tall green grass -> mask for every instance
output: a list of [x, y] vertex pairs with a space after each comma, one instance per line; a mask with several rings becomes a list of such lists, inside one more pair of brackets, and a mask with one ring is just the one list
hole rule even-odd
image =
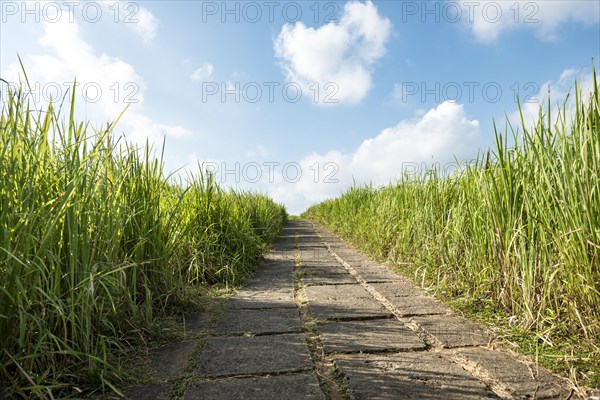
[[[521, 118], [522, 126], [515, 130], [507, 123], [508, 135], [495, 129], [495, 146], [455, 175], [445, 176], [434, 170], [417, 177], [405, 177], [395, 184], [382, 188], [355, 186], [340, 197], [311, 207], [304, 215], [319, 221], [374, 255], [392, 262], [409, 261], [415, 263], [412, 271], [421, 282], [434, 283], [454, 296], [475, 299], [492, 299], [495, 309], [508, 313], [521, 327], [532, 331], [547, 343], [566, 336], [600, 342], [600, 91], [594, 70], [594, 88], [589, 98], [584, 98], [580, 87], [576, 85], [574, 105], [569, 111], [565, 101], [558, 115], [552, 117], [549, 106], [541, 108], [537, 124], [530, 129]], [[512, 137], [510, 146], [507, 135]]]
[[27, 397], [49, 398], [78, 394], [92, 388], [110, 390], [119, 384], [121, 378], [115, 353], [138, 341], [170, 303], [182, 298], [188, 285], [209, 282], [236, 283], [253, 271], [267, 245], [277, 237], [287, 216], [283, 207], [260, 194], [225, 192], [208, 176], [199, 174], [177, 184], [164, 172], [161, 158], [155, 158], [149, 145], [142, 149], [114, 140], [111, 128], [95, 131], [85, 124], [75, 122], [74, 93], [68, 115], [64, 115], [51, 104], [41, 112], [30, 110], [26, 94], [3, 86], [0, 129], [0, 387], [9, 386]]

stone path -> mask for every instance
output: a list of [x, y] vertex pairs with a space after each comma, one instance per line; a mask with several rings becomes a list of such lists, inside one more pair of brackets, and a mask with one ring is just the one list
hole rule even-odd
[[153, 384], [129, 389], [125, 394], [132, 399], [324, 399], [496, 399], [500, 398], [561, 399], [577, 398], [567, 382], [511, 354], [493, 348], [494, 337], [480, 326], [454, 314], [440, 302], [428, 296], [386, 267], [370, 260], [321, 227], [306, 221], [290, 221], [281, 238], [251, 282], [229, 299], [215, 315], [193, 315], [186, 321], [187, 339], [155, 351], [151, 356], [156, 375]]

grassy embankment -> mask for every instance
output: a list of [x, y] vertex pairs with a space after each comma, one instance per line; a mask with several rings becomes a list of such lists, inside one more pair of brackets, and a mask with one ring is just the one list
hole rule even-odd
[[[600, 223], [600, 90], [594, 71], [594, 89], [589, 99], [584, 100], [580, 89], [575, 89], [575, 108], [571, 116], [564, 105], [554, 120], [549, 108], [540, 107], [539, 122], [529, 130], [523, 120], [520, 128], [514, 129], [508, 124], [504, 134], [495, 129], [495, 146], [459, 174], [444, 177], [437, 171], [430, 171], [417, 178], [407, 177], [385, 188], [353, 187], [340, 197], [311, 207], [304, 215], [320, 222], [378, 259], [387, 261], [474, 318], [493, 324], [501, 336], [525, 353], [535, 356], [541, 363], [586, 385], [600, 386]], [[509, 147], [508, 136], [512, 135], [515, 144]]]
[[65, 116], [52, 105], [42, 112], [30, 111], [24, 92], [11, 92], [3, 83], [0, 123], [0, 386], [19, 388], [22, 396], [42, 398], [84, 394], [91, 388], [107, 390], [120, 385], [123, 376], [122, 352], [150, 338], [158, 318], [189, 301], [194, 287], [206, 283], [235, 284], [253, 271], [268, 244], [276, 238], [287, 216], [284, 208], [261, 194], [225, 192], [208, 176], [191, 177], [184, 183], [176, 183], [164, 173], [161, 161], [153, 157], [151, 148], [139, 149], [127, 144], [115, 144], [111, 129], [95, 131], [85, 124], [75, 122], [73, 105]]

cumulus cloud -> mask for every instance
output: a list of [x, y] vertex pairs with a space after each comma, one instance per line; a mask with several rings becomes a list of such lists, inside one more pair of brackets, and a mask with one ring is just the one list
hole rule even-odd
[[456, 166], [456, 161], [470, 160], [476, 157], [481, 145], [479, 121], [468, 118], [462, 105], [452, 102], [444, 102], [420, 116], [410, 120], [403, 120], [395, 126], [385, 129], [375, 136], [364, 141], [352, 152], [346, 153], [331, 151], [324, 154], [312, 153], [297, 163], [302, 171], [302, 177], [296, 180], [295, 174], [291, 177], [284, 174], [269, 189], [269, 195], [279, 202], [285, 203], [291, 213], [300, 213], [309, 205], [340, 195], [345, 190], [354, 182], [384, 185], [407, 174], [419, 174], [427, 168], [436, 167], [450, 171]]
[[142, 38], [144, 42], [150, 42], [156, 37], [158, 28], [158, 19], [154, 15], [154, 14], [145, 8], [140, 7], [134, 18], [135, 18], [136, 22], [132, 23], [131, 26], [135, 33]]
[[545, 0], [533, 2], [528, 0], [518, 0], [509, 2], [485, 0], [477, 2], [460, 2], [465, 16], [464, 20], [470, 24], [470, 28], [478, 41], [485, 43], [495, 42], [505, 31], [521, 28], [529, 28], [535, 30], [537, 36], [544, 40], [556, 40], [560, 26], [569, 22], [590, 25], [599, 23], [598, 15], [600, 15], [600, 3], [595, 1], [579, 0]]
[[383, 130], [380, 134], [373, 138], [365, 140], [354, 153], [349, 168], [358, 176], [362, 176], [364, 180], [369, 177], [377, 184], [385, 183], [402, 171], [406, 169], [406, 165], [418, 163], [452, 163], [456, 158], [461, 159], [472, 157], [480, 145], [480, 130], [478, 121], [468, 119], [461, 104], [446, 101], [428, 112], [416, 121], [403, 121], [394, 127]]
[[550, 105], [551, 119], [554, 123], [558, 114], [559, 109], [566, 107], [568, 113], [573, 110], [575, 99], [575, 83], [577, 82], [581, 89], [584, 101], [589, 98], [589, 94], [593, 89], [593, 73], [590, 67], [582, 69], [577, 69], [573, 68], [565, 69], [557, 80], [550, 80], [541, 85], [540, 90], [526, 102], [521, 105], [521, 110], [515, 110], [507, 116], [514, 129], [521, 126], [521, 112], [526, 127], [531, 128], [538, 122], [540, 107], [543, 106], [543, 113], [547, 112], [548, 101]]
[[191, 78], [194, 81], [203, 81], [208, 79], [212, 76], [214, 68], [212, 64], [205, 62], [202, 66], [198, 68], [192, 73]]
[[[114, 121], [125, 108], [129, 104], [129, 109], [121, 120], [118, 129], [126, 132], [129, 140], [144, 143], [148, 138], [152, 141], [159, 140], [163, 135], [179, 137], [192, 134], [186, 128], [179, 126], [171, 126], [157, 122], [143, 114], [144, 93], [147, 87], [145, 81], [136, 71], [134, 67], [121, 59], [103, 53], [99, 54], [83, 39], [77, 21], [69, 15], [63, 14], [60, 20], [52, 23], [43, 22], [43, 32], [38, 42], [45, 53], [28, 56], [24, 60], [24, 65], [34, 93], [32, 97], [38, 107], [43, 108], [51, 99], [56, 103], [61, 101], [63, 96], [69, 92], [75, 78], [77, 80], [76, 99], [77, 119], [91, 121], [93, 128], [110, 121]], [[14, 84], [24, 81], [19, 63], [9, 65], [2, 77]]]
[[[348, 152], [330, 151], [323, 154], [311, 153], [296, 163], [303, 173], [300, 179], [282, 174], [275, 183], [266, 187], [270, 196], [279, 202], [284, 203], [292, 214], [301, 213], [309, 206], [330, 198], [339, 196], [355, 182], [359, 184], [368, 183], [378, 186], [387, 184], [406, 175], [415, 176], [433, 167], [447, 173], [452, 172], [458, 163], [475, 159], [482, 148], [482, 142], [479, 121], [468, 118], [463, 105], [447, 101], [424, 113], [416, 111], [414, 119], [400, 121], [397, 125], [383, 130], [373, 137], [365, 140], [353, 151]], [[540, 105], [547, 104], [549, 90], [553, 120], [557, 115], [558, 107], [564, 105], [568, 92], [572, 93], [566, 103], [568, 109], [572, 109], [574, 98], [573, 92], [576, 79], [581, 86], [584, 97], [588, 97], [593, 87], [593, 76], [590, 66], [582, 70], [572, 68], [564, 70], [558, 79], [546, 82], [533, 98], [538, 101], [523, 104], [522, 108], [526, 126], [531, 127], [538, 118]], [[521, 126], [518, 110], [507, 115], [514, 127]]]
[[150, 138], [153, 141], [159, 140], [163, 137], [176, 137], [174, 138], [188, 137], [192, 135], [191, 131], [179, 125], [170, 125], [159, 123], [144, 115], [136, 112], [131, 112], [130, 115], [124, 115], [124, 122], [129, 129], [126, 130], [127, 138], [137, 142], [143, 142], [146, 138]]
[[356, 103], [361, 101], [372, 87], [371, 71], [373, 64], [385, 54], [385, 45], [390, 35], [392, 25], [389, 19], [381, 16], [371, 1], [364, 3], [352, 1], [345, 4], [342, 14], [338, 22], [331, 22], [316, 28], [308, 27], [301, 22], [284, 25], [275, 42], [275, 54], [280, 60], [290, 82], [295, 82], [301, 85], [303, 89], [308, 91], [310, 86], [317, 82], [321, 87], [330, 82], [338, 86], [333, 98], [340, 103]]
[[103, 5], [108, 13], [114, 20], [127, 26], [146, 43], [150, 43], [156, 38], [159, 25], [159, 20], [151, 11], [144, 7], [139, 6], [139, 3], [120, 0], [103, 0], [99, 3]]

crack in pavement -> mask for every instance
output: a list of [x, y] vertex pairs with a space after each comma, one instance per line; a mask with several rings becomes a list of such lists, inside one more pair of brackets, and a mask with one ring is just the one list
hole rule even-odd
[[[433, 297], [424, 295], [421, 291], [385, 266], [369, 259], [316, 223], [303, 220], [290, 221], [252, 280], [228, 300], [206, 326], [194, 328], [202, 332], [194, 352], [186, 342], [157, 358], [172, 370], [163, 373], [163, 380], [143, 386], [131, 399], [282, 399], [426, 399], [449, 398], [465, 399], [498, 398], [562, 399], [578, 397], [567, 381], [537, 367], [533, 375], [530, 363], [510, 353], [493, 348], [493, 337], [482, 327], [455, 314]], [[171, 390], [165, 384], [175, 385]]]

